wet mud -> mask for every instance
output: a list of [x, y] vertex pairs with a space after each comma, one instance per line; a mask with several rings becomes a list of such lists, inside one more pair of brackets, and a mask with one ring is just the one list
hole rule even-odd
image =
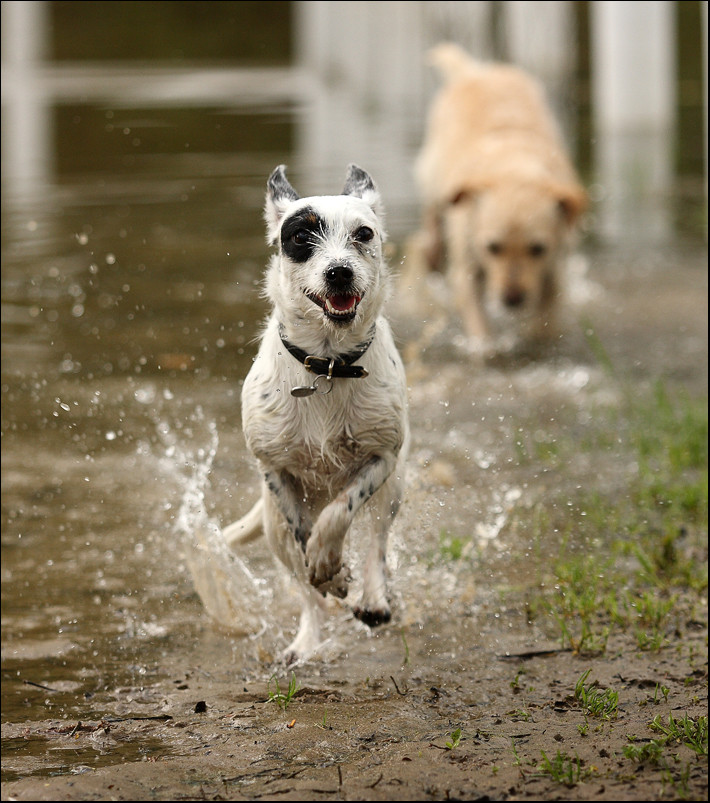
[[[584, 445], [598, 409], [618, 406], [624, 391], [644, 395], [658, 378], [699, 398], [707, 395], [707, 272], [701, 247], [636, 257], [615, 253], [593, 255], [579, 298], [568, 305], [564, 338], [545, 351], [508, 350], [482, 358], [459, 346], [456, 325], [432, 300], [427, 335], [396, 304], [392, 309], [402, 351], [408, 356], [413, 443], [407, 497], [395, 529], [389, 557], [393, 620], [372, 631], [353, 617], [347, 602], [333, 601], [327, 641], [319, 655], [302, 665], [283, 667], [275, 659], [295, 630], [297, 607], [262, 544], [233, 558], [214, 553], [214, 533], [246, 509], [258, 490], [238, 426], [237, 379], [224, 380], [221, 367], [174, 368], [166, 375], [101, 378], [102, 402], [91, 404], [95, 387], [59, 375], [48, 394], [34, 388], [38, 402], [78, 420], [93, 410], [92, 426], [72, 452], [71, 429], [47, 426], [39, 454], [29, 454], [12, 426], [3, 427], [3, 490], [9, 560], [3, 559], [3, 800], [346, 800], [618, 800], [705, 799], [707, 792], [707, 735], [703, 757], [681, 742], [672, 746], [673, 761], [633, 761], [623, 753], [628, 744], [651, 744], [651, 720], [707, 716], [707, 611], [680, 602], [660, 648], [643, 651], [631, 632], [614, 632], [602, 652], [584, 654], [561, 638], [552, 616], [533, 615], [526, 606], [559, 548], [559, 538], [533, 542], [532, 529], [537, 504], [553, 496], [572, 500], [581, 487], [611, 496], [632, 470], [629, 455], [615, 447], [595, 452]], [[618, 707], [608, 719], [588, 715], [574, 690], [587, 669], [590, 682], [618, 693]], [[520, 438], [576, 444], [561, 472], [520, 454]], [[589, 346], [588, 330], [595, 331], [616, 371], [610, 375]], [[350, 542], [352, 563], [357, 567], [357, 528]], [[21, 381], [7, 379], [22, 401]]]

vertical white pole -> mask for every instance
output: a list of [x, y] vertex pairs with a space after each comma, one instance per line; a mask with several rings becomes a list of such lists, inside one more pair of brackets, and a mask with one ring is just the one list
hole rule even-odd
[[524, 0], [509, 0], [503, 4], [505, 39], [507, 43], [507, 58], [538, 78], [544, 86], [560, 126], [571, 145], [575, 124], [573, 88], [571, 79], [575, 64], [576, 33], [574, 27], [572, 3], [552, 0], [531, 3]]
[[3, 120], [2, 133], [2, 165], [3, 179], [12, 193], [22, 196], [37, 190], [48, 180], [52, 173], [51, 110], [45, 97], [39, 73], [45, 54], [48, 5], [45, 1], [32, 2], [23, 0], [1, 3], [2, 23]]
[[670, 228], [668, 197], [672, 182], [672, 141], [674, 129], [675, 83], [673, 3], [662, 0], [623, 2], [597, 1], [590, 3], [591, 20], [592, 86], [595, 138], [595, 157], [600, 205], [599, 232], [613, 241], [635, 237], [660, 241], [668, 236]]

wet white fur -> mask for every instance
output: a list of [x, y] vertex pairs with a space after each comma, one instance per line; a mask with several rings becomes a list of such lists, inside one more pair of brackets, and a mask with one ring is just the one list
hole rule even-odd
[[[270, 548], [295, 578], [302, 592], [303, 606], [298, 634], [282, 655], [289, 662], [310, 656], [320, 644], [324, 594], [328, 592], [342, 598], [347, 594], [348, 570], [342, 564], [344, 538], [359, 508], [366, 504], [371, 516], [371, 532], [364, 572], [362, 596], [354, 612], [365, 621], [387, 621], [390, 613], [385, 584], [385, 556], [388, 533], [402, 495], [403, 471], [409, 437], [404, 369], [383, 312], [391, 278], [381, 250], [385, 235], [382, 223], [380, 198], [373, 184], [357, 195], [321, 196], [294, 200], [267, 191], [265, 214], [268, 241], [279, 246], [268, 267], [264, 290], [273, 307], [261, 340], [259, 351], [242, 390], [242, 422], [247, 445], [256, 460], [263, 479], [261, 497], [249, 514], [223, 530], [229, 543], [246, 543], [265, 531]], [[279, 334], [280, 327], [288, 340], [310, 354], [326, 358], [352, 351], [367, 340], [375, 324], [375, 339], [357, 363], [370, 373], [365, 378], [335, 378], [330, 394], [296, 398], [289, 393], [294, 386], [312, 385], [315, 376], [285, 349]], [[362, 298], [352, 323], [333, 323], [305, 293], [325, 294], [325, 270], [335, 260], [346, 260], [354, 272], [353, 284]], [[328, 235], [319, 241], [307, 263], [293, 263], [280, 249], [280, 225], [299, 208], [310, 207], [327, 223]], [[367, 244], [353, 242], [352, 233], [364, 224], [376, 234]], [[305, 553], [297, 538], [296, 529], [306, 542]]]

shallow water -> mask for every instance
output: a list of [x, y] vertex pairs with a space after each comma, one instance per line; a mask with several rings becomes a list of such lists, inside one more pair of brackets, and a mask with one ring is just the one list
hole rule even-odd
[[[265, 179], [276, 164], [289, 161], [288, 143], [268, 141], [231, 159], [154, 156], [132, 171], [65, 173], [34, 197], [17, 197], [6, 187], [2, 215], [2, 606], [3, 720], [100, 720], [108, 714], [131, 716], [149, 699], [157, 677], [179, 683], [185, 666], [204, 668], [228, 655], [236, 678], [268, 674], [271, 659], [292, 637], [298, 608], [261, 544], [240, 557], [222, 549], [218, 530], [245, 512], [256, 498], [257, 484], [240, 430], [239, 395], [266, 308], [258, 290], [267, 254], [261, 217]], [[486, 599], [486, 578], [432, 560], [446, 534], [462, 537], [465, 555], [499, 551], [503, 556], [533, 548], [519, 533], [500, 537], [515, 505], [532, 508], [550, 487], [614, 484], [622, 473], [613, 450], [602, 473], [579, 455], [562, 477], [549, 475], [521, 453], [582, 432], [598, 404], [613, 404], [617, 389], [593, 357], [584, 338], [584, 320], [604, 321], [610, 354], [643, 388], [659, 374], [702, 392], [707, 383], [704, 303], [696, 288], [706, 287], [704, 242], [653, 250], [587, 249], [573, 284], [569, 334], [560, 348], [544, 359], [509, 353], [481, 368], [458, 347], [456, 331], [446, 324], [432, 336], [417, 366], [410, 366], [410, 396], [414, 434], [407, 499], [395, 530], [390, 557], [396, 628], [421, 628], [444, 599], [455, 600], [457, 610], [480, 609]], [[353, 660], [333, 670], [346, 678], [387, 663], [391, 651], [336, 603], [325, 652], [349, 651]], [[122, 758], [104, 759], [100, 743], [91, 757], [63, 748], [60, 761], [34, 761], [32, 750], [14, 741], [2, 745], [10, 776], [72, 771]], [[417, 225], [413, 200], [394, 194], [390, 229], [398, 260], [406, 237]], [[256, 141], [264, 127], [290, 124], [293, 110], [254, 109], [241, 120]], [[411, 317], [393, 300], [392, 314], [403, 349], [413, 333]], [[675, 292], [690, 307], [685, 328], [664, 314]], [[383, 141], [367, 166], [374, 176], [390, 155]], [[340, 182], [346, 165], [326, 165], [325, 173]], [[457, 661], [456, 654], [440, 655], [431, 643], [431, 662]], [[510, 584], [525, 567], [510, 561]], [[459, 625], [468, 649], [477, 639]], [[636, 339], [646, 320], [654, 333]], [[153, 124], [170, 124], [155, 112]]]

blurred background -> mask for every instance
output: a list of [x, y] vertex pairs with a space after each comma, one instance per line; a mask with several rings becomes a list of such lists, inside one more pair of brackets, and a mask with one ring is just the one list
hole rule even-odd
[[[418, 226], [419, 206], [411, 170], [436, 82], [425, 62], [428, 46], [451, 38], [478, 56], [518, 62], [544, 81], [592, 201], [582, 242], [593, 284], [584, 285], [585, 316], [599, 321], [611, 357], [641, 396], [659, 373], [707, 398], [707, 3], [701, 2], [143, 2], [2, 2], [2, 7], [2, 559], [3, 719], [18, 722], [55, 716], [102, 717], [125, 693], [201, 661], [230, 675], [251, 660], [256, 673], [265, 665], [252, 642], [230, 641], [203, 617], [204, 606], [224, 625], [236, 611], [252, 630], [273, 569], [266, 553], [246, 573], [213, 543], [197, 545], [233, 575], [217, 584], [214, 564], [187, 564], [175, 528], [197, 534], [212, 515], [222, 526], [250, 508], [258, 486], [240, 431], [239, 394], [266, 308], [259, 286], [268, 256], [262, 214], [267, 175], [283, 162], [301, 195], [340, 192], [348, 162], [368, 169], [382, 191], [391, 241], [399, 247]], [[427, 552], [443, 528], [464, 538], [466, 551], [490, 542], [502, 553], [522, 554], [515, 531], [500, 542], [510, 507], [548, 497], [547, 479], [518, 459], [520, 431], [553, 445], [558, 437], [582, 441], [600, 400], [614, 400], [615, 387], [583, 345], [578, 324], [557, 358], [470, 372], [451, 348], [434, 354], [429, 381], [412, 382], [414, 498], [399, 517], [409, 539], [392, 582], [411, 613], [427, 621], [427, 588], [469, 586], [472, 572], [433, 581]], [[582, 488], [622, 487], [625, 465], [612, 445], [602, 464], [570, 460], [548, 482], [574, 500]], [[295, 611], [284, 616], [281, 597], [263, 605], [265, 650], [278, 650], [293, 633]], [[32, 764], [27, 741], [18, 738], [6, 773], [58, 771], [70, 760], [37, 748], [39, 765]], [[438, 461], [452, 467], [456, 487], [428, 480], [424, 472]], [[349, 646], [353, 655], [371, 649], [358, 633]], [[37, 681], [60, 690], [52, 696], [36, 689]]]
[[201, 2], [2, 2], [2, 174], [5, 199], [43, 191], [48, 185], [98, 187], [164, 178], [227, 179], [237, 192], [269, 172], [272, 163], [287, 162], [295, 178], [310, 191], [332, 191], [350, 160], [364, 165], [377, 177], [386, 197], [395, 236], [409, 229], [417, 213], [410, 164], [422, 137], [424, 115], [436, 83], [425, 63], [426, 48], [443, 39], [454, 39], [479, 57], [514, 61], [543, 79], [596, 205], [592, 229], [602, 237], [665, 237], [676, 227], [703, 227], [705, 213], [707, 104], [707, 2], [320, 2]]

